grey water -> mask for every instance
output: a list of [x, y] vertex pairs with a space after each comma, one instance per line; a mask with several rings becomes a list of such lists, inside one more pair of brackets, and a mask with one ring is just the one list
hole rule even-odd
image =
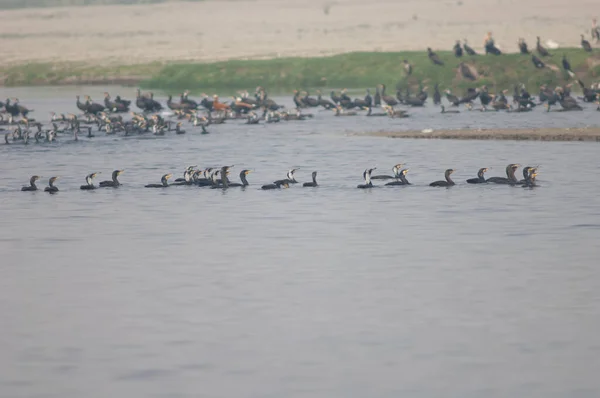
[[[491, 141], [405, 140], [354, 135], [359, 132], [421, 128], [598, 126], [600, 114], [592, 109], [576, 113], [483, 114], [476, 112], [442, 116], [433, 106], [413, 111], [410, 119], [333, 117], [329, 112], [316, 112], [313, 120], [253, 126], [237, 121], [210, 127], [208, 136], [186, 126], [186, 135], [81, 138], [77, 143], [67, 136], [52, 144], [0, 145], [0, 397], [458, 397], [597, 397], [600, 393], [600, 316], [598, 147], [596, 143]], [[244, 168], [252, 169], [247, 189], [214, 190], [194, 187], [142, 188], [169, 171], [179, 177], [186, 165], [211, 166], [234, 165], [232, 179]], [[1, 89], [0, 98], [17, 95], [41, 121], [51, 112], [75, 112], [74, 96], [101, 88]], [[541, 165], [536, 189], [493, 185], [466, 185], [480, 167], [492, 167], [488, 176], [503, 176], [505, 164]], [[409, 168], [410, 187], [356, 189], [367, 166], [387, 175], [399, 161]], [[260, 185], [282, 178], [291, 167], [298, 167], [297, 178], [303, 182], [317, 169], [320, 187], [261, 191]], [[125, 169], [118, 189], [79, 190], [86, 174], [99, 171], [103, 180], [115, 169]], [[60, 193], [19, 192], [33, 173], [43, 176], [39, 188], [57, 174]], [[449, 189], [428, 187], [451, 166], [457, 185]], [[112, 93], [132, 98], [131, 88], [112, 88]], [[276, 99], [291, 106], [291, 97]]]

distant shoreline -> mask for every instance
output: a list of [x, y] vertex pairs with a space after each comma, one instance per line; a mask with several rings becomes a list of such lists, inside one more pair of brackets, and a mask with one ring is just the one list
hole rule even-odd
[[357, 134], [366, 136], [396, 138], [425, 139], [492, 140], [518, 140], [541, 141], [591, 141], [600, 142], [600, 127], [588, 127], [584, 128], [538, 128], [516, 129], [480, 129], [434, 130], [430, 132], [417, 131], [417, 130], [397, 132], [377, 132]]

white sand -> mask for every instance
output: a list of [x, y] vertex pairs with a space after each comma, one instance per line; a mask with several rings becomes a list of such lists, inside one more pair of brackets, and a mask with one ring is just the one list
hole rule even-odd
[[[106, 64], [185, 60], [209, 61], [237, 58], [271, 58], [281, 56], [315, 56], [354, 51], [381, 51], [422, 50], [428, 46], [439, 49], [450, 49], [456, 39], [468, 38], [472, 47], [481, 48], [484, 35], [488, 30], [493, 32], [497, 43], [503, 50], [514, 52], [518, 37], [525, 37], [531, 47], [535, 45], [535, 36], [539, 35], [545, 40], [551, 39], [563, 46], [578, 46], [581, 32], [588, 34], [594, 12], [600, 15], [600, 3], [596, 0], [365, 0], [300, 0], [210, 1], [196, 3], [175, 3], [139, 6], [106, 6], [0, 11], [0, 65], [15, 64], [30, 61], [80, 61]], [[330, 4], [329, 15], [323, 10]]]

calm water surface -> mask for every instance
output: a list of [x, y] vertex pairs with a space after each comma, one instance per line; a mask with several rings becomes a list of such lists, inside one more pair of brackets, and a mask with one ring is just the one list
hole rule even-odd
[[[599, 397], [600, 273], [598, 269], [600, 221], [598, 144], [578, 143], [406, 140], [354, 136], [347, 133], [406, 128], [428, 128], [496, 123], [500, 126], [598, 126], [600, 113], [510, 115], [470, 113], [445, 117], [432, 108], [415, 111], [415, 117], [407, 120], [336, 118], [321, 112], [310, 122], [247, 127], [235, 122], [212, 128], [209, 136], [190, 131], [185, 136], [111, 138], [101, 137], [69, 144], [67, 136], [55, 145], [0, 145], [0, 254], [0, 317], [0, 389], [2, 397], [466, 397]], [[250, 188], [224, 191], [184, 186], [154, 191], [142, 187], [169, 171], [178, 175], [191, 163], [201, 167], [235, 164], [232, 175], [251, 167]], [[539, 187], [534, 190], [501, 186], [472, 186], [461, 183], [483, 166], [492, 167], [489, 175], [502, 175], [508, 162], [540, 166]], [[0, 95], [19, 96], [42, 120], [50, 109], [73, 113], [75, 88], [53, 90], [4, 90]], [[385, 174], [396, 162], [405, 161], [413, 187], [355, 190], [365, 167], [376, 166]], [[290, 167], [299, 167], [297, 179], [308, 182], [312, 170], [319, 170], [319, 189], [294, 187], [279, 191], [261, 191], [258, 186], [283, 177]], [[120, 189], [79, 191], [85, 175], [98, 170], [106, 180], [114, 168], [125, 168]], [[60, 175], [58, 195], [18, 191], [33, 173], [42, 175], [41, 187], [54, 175]], [[427, 187], [449, 167], [456, 168], [455, 179], [460, 184], [448, 190]]]

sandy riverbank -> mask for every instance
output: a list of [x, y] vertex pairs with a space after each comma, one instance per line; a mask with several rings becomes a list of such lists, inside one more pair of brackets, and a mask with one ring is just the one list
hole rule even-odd
[[360, 135], [365, 135], [378, 137], [399, 138], [443, 139], [487, 140], [523, 140], [556, 141], [593, 141], [600, 142], [600, 127], [590, 127], [588, 128], [547, 128], [525, 129], [491, 129], [487, 130], [475, 129], [420, 131], [386, 132], [377, 132], [362, 134]]
[[0, 47], [2, 51], [1, 65], [22, 64], [28, 62], [60, 62], [77, 61], [93, 64], [140, 64], [156, 61], [174, 61], [179, 60], [208, 61], [250, 58], [272, 58], [280, 56], [316, 56], [353, 51], [381, 51], [422, 50], [427, 47], [450, 49], [456, 39], [468, 38], [472, 46], [480, 49], [485, 32], [492, 30], [499, 46], [508, 51], [515, 50], [518, 37], [526, 37], [532, 46], [537, 35], [554, 40], [562, 46], [579, 46], [580, 33], [588, 33], [593, 12], [599, 12], [596, 0], [529, 0], [525, 2], [517, 0], [373, 0], [368, 2], [355, 0], [305, 0], [301, 2], [273, 0], [250, 0], [227, 1], [208, 0], [203, 2], [148, 5], [75, 7], [0, 11]]

